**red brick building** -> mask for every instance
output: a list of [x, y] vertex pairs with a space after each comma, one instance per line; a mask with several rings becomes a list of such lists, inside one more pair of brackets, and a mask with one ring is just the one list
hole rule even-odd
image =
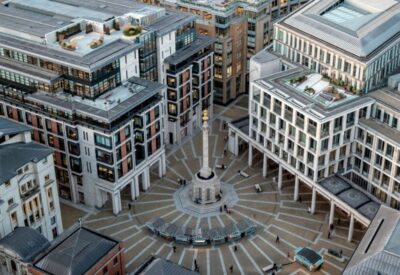
[[36, 275], [48, 274], [61, 275], [73, 274], [102, 275], [121, 275], [125, 274], [125, 263], [122, 243], [84, 227], [80, 227], [66, 232], [52, 244], [50, 248], [35, 261], [28, 269], [29, 273]]

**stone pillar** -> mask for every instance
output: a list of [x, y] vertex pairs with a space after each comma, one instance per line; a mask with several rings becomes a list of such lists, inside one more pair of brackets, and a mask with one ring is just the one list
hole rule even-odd
[[354, 216], [352, 213], [350, 216], [350, 217], [349, 233], [348, 234], [348, 242], [351, 242], [353, 237], [354, 229]]
[[295, 179], [294, 192], [294, 201], [298, 201], [299, 197], [299, 179], [297, 175], [295, 175]]
[[158, 167], [158, 172], [159, 178], [162, 178], [163, 174], [163, 157], [161, 156], [159, 160]]
[[268, 168], [267, 166], [268, 162], [268, 158], [266, 154], [264, 152], [263, 159], [263, 169], [262, 176], [265, 177], [267, 176], [268, 172]]
[[283, 165], [279, 164], [278, 175], [278, 189], [281, 190], [282, 188], [282, 166]]
[[252, 166], [253, 154], [253, 148], [250, 142], [249, 143], [248, 161], [248, 166], [250, 167]]
[[122, 207], [121, 206], [121, 200], [120, 193], [121, 192], [117, 191], [111, 194], [112, 201], [113, 213], [115, 215], [116, 215], [120, 212]]
[[211, 170], [209, 166], [209, 148], [208, 137], [209, 133], [208, 120], [208, 114], [207, 110], [203, 110], [203, 117], [202, 138], [202, 150], [203, 160], [202, 167], [200, 171], [200, 175], [204, 178], [208, 178], [211, 174]]
[[315, 213], [316, 204], [316, 200], [317, 194], [315, 186], [312, 190], [312, 195], [311, 206], [310, 213], [313, 214]]
[[135, 191], [136, 199], [139, 195], [140, 193], [139, 182], [139, 178], [137, 174], [134, 178], [134, 183]]
[[146, 191], [149, 189], [150, 185], [150, 180], [149, 167], [148, 167], [146, 168], [145, 169], [143, 175], [144, 184], [145, 188], [145, 192]]
[[162, 155], [162, 175], [165, 176], [166, 174], [166, 156], [164, 152]]
[[97, 208], [101, 208], [103, 205], [103, 201], [101, 192], [102, 192], [99, 188], [95, 187], [95, 194], [96, 206]]
[[333, 225], [334, 221], [334, 219], [335, 205], [334, 201], [331, 201], [330, 209], [329, 220], [329, 226]]
[[234, 152], [235, 156], [238, 156], [239, 154], [239, 139], [238, 134], [235, 133], [234, 142]]
[[131, 199], [133, 202], [136, 198], [136, 189], [135, 184], [136, 186], [135, 179], [137, 178], [134, 178], [130, 185], [131, 193]]

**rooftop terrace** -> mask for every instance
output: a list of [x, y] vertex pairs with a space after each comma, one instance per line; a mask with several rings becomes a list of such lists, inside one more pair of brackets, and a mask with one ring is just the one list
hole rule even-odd
[[297, 67], [289, 70], [276, 73], [254, 81], [257, 84], [267, 89], [284, 100], [291, 103], [304, 111], [319, 120], [323, 120], [346, 110], [350, 108], [361, 108], [375, 101], [373, 99], [365, 96], [358, 96], [356, 91], [347, 87], [347, 83], [331, 80], [326, 76], [314, 73], [302, 68]]

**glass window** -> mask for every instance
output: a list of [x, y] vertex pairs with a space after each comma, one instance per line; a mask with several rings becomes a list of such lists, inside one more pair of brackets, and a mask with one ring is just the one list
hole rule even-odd
[[106, 148], [112, 148], [111, 142], [111, 138], [109, 137], [103, 136], [98, 134], [94, 134], [95, 142], [96, 145]]

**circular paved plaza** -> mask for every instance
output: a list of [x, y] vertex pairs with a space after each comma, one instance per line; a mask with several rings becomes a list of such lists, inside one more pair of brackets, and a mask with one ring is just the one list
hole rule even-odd
[[[233, 119], [246, 114], [246, 99], [242, 98], [235, 105], [225, 108], [215, 107], [215, 119], [212, 123], [210, 135], [210, 165], [224, 183], [230, 184], [238, 198], [230, 215], [224, 212], [218, 214], [205, 216], [193, 215], [188, 211], [184, 211], [175, 205], [174, 194], [181, 186], [176, 182], [179, 177], [189, 181], [200, 168], [201, 162], [201, 136], [200, 132], [181, 146], [170, 149], [167, 153], [167, 174], [163, 179], [158, 179], [156, 166], [151, 175], [151, 187], [147, 192], [141, 193], [139, 199], [132, 203], [131, 209], [128, 208], [129, 198], [129, 191], [123, 195], [123, 210], [118, 216], [114, 216], [110, 206], [84, 218], [86, 226], [124, 242], [127, 272], [134, 272], [152, 253], [184, 266], [193, 270], [195, 258], [200, 269], [200, 274], [262, 274], [262, 268], [272, 263], [284, 266], [278, 274], [308, 274], [307, 270], [298, 264], [290, 261], [288, 253], [292, 259], [294, 248], [301, 246], [309, 246], [323, 254], [328, 249], [342, 250], [345, 257], [350, 257], [364, 233], [360, 228], [356, 226], [353, 243], [347, 243], [348, 220], [337, 212], [334, 217], [341, 217], [340, 225], [336, 226], [328, 239], [328, 227], [329, 203], [318, 196], [316, 214], [312, 215], [307, 213], [311, 198], [311, 190], [300, 184], [301, 203], [293, 201], [294, 181], [290, 176], [284, 174], [283, 188], [280, 192], [272, 179], [277, 176], [277, 170], [272, 162], [270, 165], [267, 178], [262, 178], [262, 154], [254, 154], [253, 166], [248, 168], [248, 155], [246, 149], [237, 157], [225, 152], [226, 144], [224, 137], [228, 132], [223, 126], [223, 120]], [[198, 247], [179, 245], [152, 235], [147, 229], [145, 223], [160, 216], [167, 222], [194, 228], [220, 228], [247, 218], [257, 225], [256, 234], [236, 242], [216, 246]], [[324, 256], [325, 262], [321, 270], [312, 274], [340, 274], [346, 264], [328, 256]], [[223, 164], [227, 166], [225, 170], [215, 169], [215, 164]], [[253, 185], [259, 184], [263, 192], [257, 194]], [[249, 174], [248, 178], [239, 175], [237, 170], [242, 170]], [[281, 240], [276, 244], [276, 236]], [[176, 252], [171, 248], [176, 245]], [[233, 273], [228, 269], [233, 266]], [[235, 244], [238, 249], [234, 251]]]

